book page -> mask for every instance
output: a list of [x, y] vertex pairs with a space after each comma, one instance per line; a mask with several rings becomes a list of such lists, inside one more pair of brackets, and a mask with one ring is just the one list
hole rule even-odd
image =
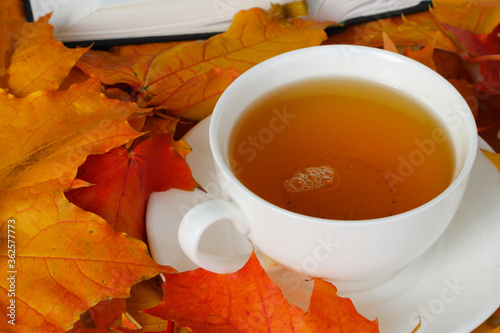
[[[161, 0], [128, 0], [126, 4], [112, 5], [118, 0], [101, 0], [103, 6], [98, 10], [58, 34], [57, 38], [63, 41], [79, 40], [86, 35], [91, 39], [134, 37], [153, 35], [174, 35], [210, 32], [221, 32], [227, 29], [235, 14], [241, 10], [259, 6], [267, 10], [270, 6], [269, 0]], [[291, 0], [274, 0], [273, 3], [287, 3]]]
[[54, 33], [56, 34], [84, 18], [101, 7], [99, 0], [84, 0], [86, 1], [78, 0], [30, 0], [34, 20], [36, 21], [41, 17], [49, 13], [53, 13], [52, 17], [50, 18], [49, 23], [53, 25], [55, 29]]
[[139, 3], [144, 1], [146, 0], [100, 0], [101, 6], [103, 7], [116, 5], [120, 5], [130, 3]]
[[[236, 12], [254, 7], [269, 9], [272, 3], [283, 4], [297, 0], [31, 0], [34, 15], [35, 19], [53, 10], [54, 14], [49, 22], [54, 25], [56, 38], [62, 41], [73, 41], [128, 38], [155, 36], [184, 35], [206, 33], [218, 33], [227, 30]], [[413, 7], [424, 1], [420, 0], [306, 0], [310, 11], [307, 17], [320, 21], [330, 21], [343, 22], [352, 18], [371, 16]]]
[[375, 15], [403, 9], [413, 7], [419, 4], [423, 0], [307, 0], [310, 13], [309, 12], [310, 17], [320, 21], [331, 21], [342, 22], [346, 20], [359, 17]]

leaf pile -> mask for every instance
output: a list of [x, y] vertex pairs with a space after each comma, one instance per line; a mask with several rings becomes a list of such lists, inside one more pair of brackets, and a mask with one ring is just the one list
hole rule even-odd
[[[209, 115], [219, 96], [231, 82], [250, 67], [277, 54], [304, 47], [324, 44], [354, 44], [385, 48], [420, 61], [445, 77], [462, 93], [476, 116], [480, 132], [496, 150], [500, 151], [500, 140], [496, 139], [500, 122], [500, 8], [472, 0], [459, 4], [436, 0], [433, 10], [405, 17], [384, 19], [355, 26], [327, 38], [324, 29], [330, 24], [300, 19], [284, 20], [258, 9], [240, 12], [227, 32], [206, 40], [120, 46], [104, 51], [81, 48], [68, 49], [54, 39], [48, 16], [32, 23], [25, 23], [21, 0], [4, 0], [0, 6], [0, 144], [3, 153], [0, 165], [0, 266], [17, 272], [15, 288], [16, 326], [9, 325], [7, 316], [0, 316], [0, 328], [22, 332], [105, 332], [111, 329], [126, 332], [172, 332], [173, 322], [197, 332], [224, 331], [301, 331], [377, 332], [378, 324], [359, 315], [350, 301], [337, 296], [335, 286], [317, 279], [307, 314], [288, 303], [279, 290], [267, 277], [254, 255], [242, 270], [230, 275], [218, 275], [199, 270], [178, 274], [174, 268], [157, 265], [148, 253], [144, 222], [145, 207], [150, 193], [175, 188], [191, 191], [198, 186], [184, 158], [190, 151], [189, 143], [177, 139], [183, 122], [196, 122]], [[0, 282], [0, 305], [10, 304], [10, 282], [4, 278]], [[7, 252], [9, 241], [15, 241], [15, 261]], [[489, 154], [490, 159], [498, 164], [498, 154]]]

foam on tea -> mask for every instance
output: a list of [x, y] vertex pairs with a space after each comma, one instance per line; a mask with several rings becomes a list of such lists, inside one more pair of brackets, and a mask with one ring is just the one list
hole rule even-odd
[[451, 183], [454, 166], [453, 150], [441, 123], [419, 104], [392, 88], [365, 82], [351, 81], [319, 80], [292, 84], [271, 92], [246, 110], [232, 134], [229, 155], [234, 173], [245, 186], [257, 195], [275, 205], [300, 214], [329, 219], [354, 220], [384, 217], [404, 212], [420, 206], [438, 195]]
[[326, 166], [319, 167], [309, 167], [302, 170], [295, 172], [290, 178], [283, 180], [283, 187], [286, 192], [291, 193], [306, 192], [319, 189], [333, 185], [338, 179], [335, 171], [332, 167]]

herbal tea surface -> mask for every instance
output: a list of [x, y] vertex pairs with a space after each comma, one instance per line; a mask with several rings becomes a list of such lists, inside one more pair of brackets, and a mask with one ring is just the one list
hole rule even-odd
[[233, 172], [244, 185], [257, 195], [275, 205], [294, 212], [320, 218], [347, 220], [371, 219], [390, 216], [413, 209], [429, 201], [441, 193], [451, 183], [454, 166], [454, 154], [446, 132], [440, 122], [419, 104], [394, 89], [365, 82], [324, 80], [292, 84], [272, 92], [249, 107], [239, 121], [232, 135], [229, 152]]

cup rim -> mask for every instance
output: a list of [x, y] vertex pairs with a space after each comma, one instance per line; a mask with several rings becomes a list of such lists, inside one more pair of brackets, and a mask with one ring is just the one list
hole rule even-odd
[[225, 160], [220, 148], [221, 144], [217, 136], [218, 123], [222, 113], [218, 111], [238, 87], [245, 80], [251, 79], [253, 75], [266, 71], [266, 69], [274, 66], [284, 59], [292, 57], [300, 57], [303, 53], [319, 52], [337, 52], [342, 48], [350, 48], [376, 55], [384, 58], [414, 66], [423, 71], [434, 80], [440, 81], [448, 90], [457, 92], [461, 96], [453, 85], [440, 75], [426, 66], [408, 57], [378, 48], [363, 46], [343, 44], [325, 45], [309, 47], [291, 51], [270, 58], [254, 66], [242, 74], [229, 85], [216, 103], [210, 120], [209, 135], [210, 148], [217, 167], [231, 183], [236, 184], [249, 197], [253, 200], [264, 204], [268, 207], [282, 214], [298, 219], [306, 220], [310, 223], [346, 225], [360, 225], [390, 223], [412, 216], [443, 200], [466, 181], [471, 171], [476, 158], [478, 147], [478, 138], [475, 120], [469, 106], [463, 98], [463, 102], [466, 107], [464, 118], [467, 128], [471, 134], [465, 145], [467, 149], [464, 162], [460, 171], [444, 191], [432, 199], [417, 207], [401, 213], [389, 216], [370, 219], [351, 220], [329, 219], [315, 217], [293, 212], [275, 205], [261, 198], [243, 185], [230, 169]]

